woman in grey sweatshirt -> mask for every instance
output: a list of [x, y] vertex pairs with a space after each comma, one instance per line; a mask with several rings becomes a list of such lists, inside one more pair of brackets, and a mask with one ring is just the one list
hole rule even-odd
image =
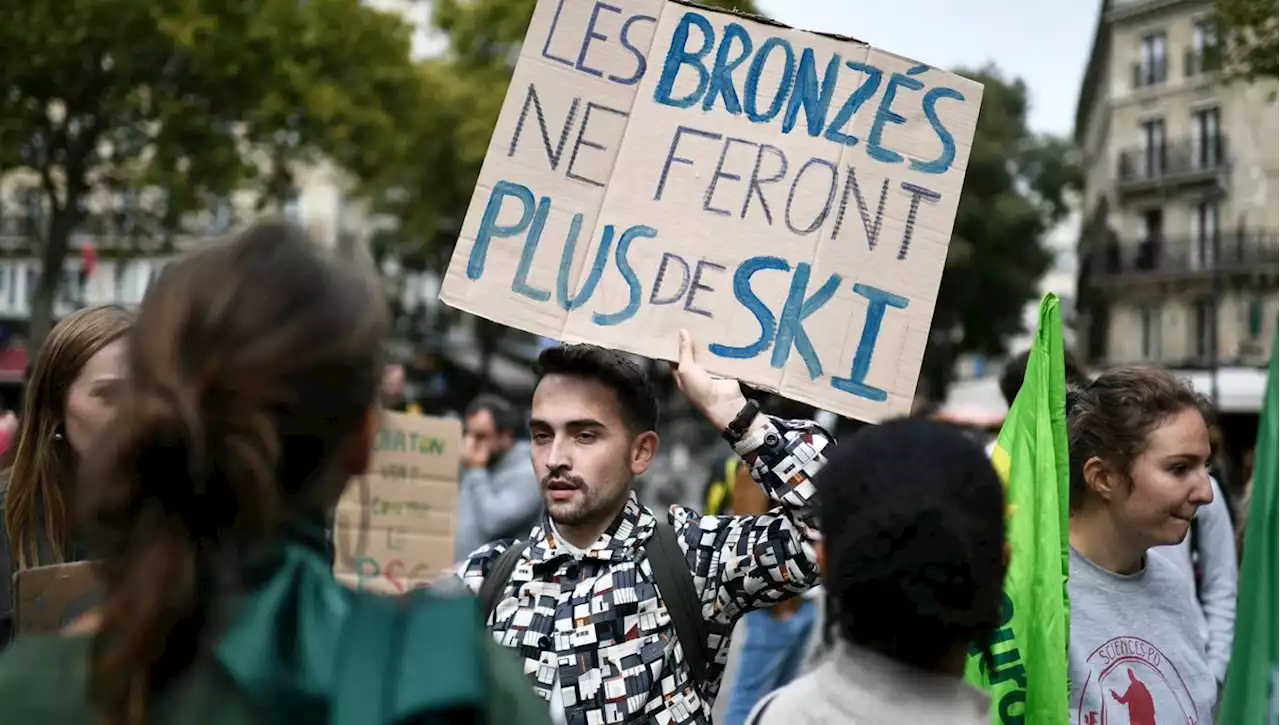
[[753, 725], [881, 725], [989, 725], [990, 698], [961, 679], [971, 642], [989, 642], [1000, 621], [1005, 564], [1003, 488], [983, 450], [957, 429], [942, 423], [917, 419], [893, 421], [864, 429], [836, 447], [817, 481], [823, 542], [817, 553], [823, 569], [831, 649], [815, 668], [763, 700], [746, 721]]
[[1193, 581], [1154, 548], [1182, 542], [1198, 509], [1214, 498], [1207, 466], [1210, 456], [1207, 403], [1188, 386], [1161, 369], [1127, 368], [1107, 372], [1087, 387], [1068, 395], [1071, 479], [1070, 558], [1070, 724], [1083, 725], [1122, 722], [1140, 725], [1212, 723], [1217, 696]]

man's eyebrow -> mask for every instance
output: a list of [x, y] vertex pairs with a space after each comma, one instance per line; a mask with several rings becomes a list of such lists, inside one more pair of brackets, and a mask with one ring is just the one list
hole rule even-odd
[[[605, 428], [604, 424], [594, 419], [585, 418], [572, 420], [565, 423], [565, 427], [570, 428]], [[528, 424], [532, 427], [542, 427], [549, 428], [553, 427], [549, 422], [540, 419], [531, 418]]]

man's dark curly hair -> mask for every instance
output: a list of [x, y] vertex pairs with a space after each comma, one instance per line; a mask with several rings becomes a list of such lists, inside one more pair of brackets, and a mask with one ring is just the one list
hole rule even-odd
[[549, 375], [561, 375], [596, 381], [615, 393], [623, 422], [633, 434], [656, 430], [658, 423], [658, 404], [656, 391], [646, 372], [631, 358], [619, 352], [588, 344], [562, 344], [542, 351], [537, 360], [536, 371], [539, 379]]
[[820, 519], [827, 555], [825, 581], [833, 633], [850, 642], [919, 668], [934, 670], [950, 655], [974, 645], [984, 652], [1001, 621], [1004, 577], [1005, 505], [1002, 483], [980, 447], [950, 424], [907, 418], [869, 426], [835, 448], [817, 480]]

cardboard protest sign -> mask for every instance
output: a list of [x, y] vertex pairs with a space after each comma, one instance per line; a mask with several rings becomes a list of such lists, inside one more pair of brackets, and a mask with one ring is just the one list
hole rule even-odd
[[461, 425], [459, 421], [387, 412], [376, 440], [370, 473], [352, 480], [339, 503], [335, 519], [335, 576], [347, 586], [395, 595], [424, 585], [451, 564], [461, 455]]
[[676, 359], [678, 328], [689, 328], [709, 369], [829, 410], [870, 421], [910, 411], [982, 96], [982, 85], [849, 39], [823, 36], [668, 0], [539, 0], [442, 289], [441, 299], [454, 307], [542, 336], [598, 344], [659, 359]]
[[101, 590], [91, 562], [76, 562], [67, 564], [44, 566], [19, 571], [14, 578], [14, 611], [15, 629], [18, 635], [57, 633], [100, 602]]

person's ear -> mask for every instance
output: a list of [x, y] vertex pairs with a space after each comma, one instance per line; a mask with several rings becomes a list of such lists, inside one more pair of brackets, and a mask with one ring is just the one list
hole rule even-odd
[[657, 433], [653, 431], [646, 431], [635, 437], [632, 442], [630, 454], [630, 465], [631, 471], [634, 476], [642, 475], [649, 467], [657, 455], [659, 448], [659, 438]]
[[1099, 457], [1095, 456], [1086, 460], [1082, 471], [1085, 488], [1097, 495], [1104, 501], [1110, 503], [1117, 494], [1119, 477], [1108, 464]]
[[380, 406], [375, 405], [367, 411], [359, 428], [344, 456], [344, 467], [348, 476], [356, 476], [366, 474], [372, 460], [373, 446], [381, 425], [382, 413]]

